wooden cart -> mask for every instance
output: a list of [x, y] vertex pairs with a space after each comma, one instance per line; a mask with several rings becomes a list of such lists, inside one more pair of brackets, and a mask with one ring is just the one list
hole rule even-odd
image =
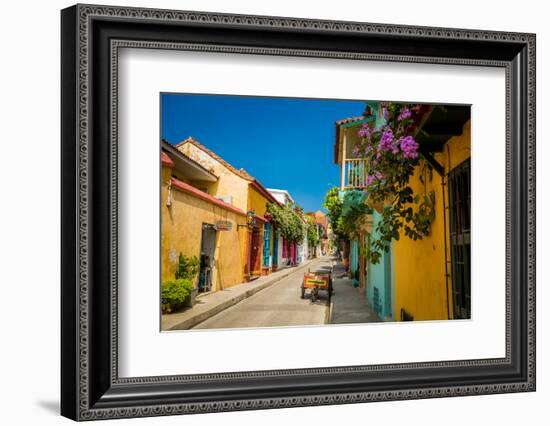
[[301, 299], [305, 298], [306, 290], [309, 290], [311, 297], [311, 301], [314, 302], [318, 299], [320, 293], [318, 292], [323, 291], [327, 295], [329, 304], [333, 292], [331, 271], [326, 271], [326, 270], [311, 272], [309, 270], [304, 275], [301, 287]]

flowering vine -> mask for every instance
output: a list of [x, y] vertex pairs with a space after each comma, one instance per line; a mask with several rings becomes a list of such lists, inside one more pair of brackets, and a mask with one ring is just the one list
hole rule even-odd
[[433, 191], [428, 194], [414, 194], [408, 180], [419, 163], [419, 146], [414, 137], [415, 120], [421, 113], [421, 105], [387, 103], [381, 103], [384, 125], [376, 127], [374, 122], [365, 122], [358, 132], [361, 141], [355, 150], [355, 155], [367, 159], [364, 163], [365, 170], [360, 171], [364, 174], [369, 206], [376, 208], [383, 215], [376, 229], [376, 239], [371, 235], [370, 245], [365, 253], [371, 263], [379, 263], [382, 251], [388, 252], [392, 239], [399, 240], [401, 229], [407, 237], [416, 240], [421, 239], [428, 234], [435, 215], [434, 209], [435, 197]]

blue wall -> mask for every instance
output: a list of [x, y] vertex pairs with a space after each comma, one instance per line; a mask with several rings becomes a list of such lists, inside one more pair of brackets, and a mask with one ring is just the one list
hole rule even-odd
[[[367, 298], [381, 319], [392, 317], [393, 295], [393, 243], [388, 254], [383, 252], [379, 263], [375, 265], [368, 263], [367, 287]], [[378, 102], [369, 102], [375, 116], [375, 128], [379, 128], [386, 123], [382, 115], [377, 113], [380, 106]], [[381, 219], [381, 215], [377, 212], [373, 210], [373, 237], [377, 238], [376, 228]]]
[[352, 274], [352, 279], [354, 280], [354, 284], [358, 285], [358, 281], [356, 280], [355, 279], [354, 275], [358, 269], [358, 261], [359, 247], [358, 242], [357, 240], [353, 240], [351, 241], [350, 250], [350, 270]]
[[[366, 292], [367, 298], [381, 319], [392, 316], [391, 308], [392, 302], [392, 273], [391, 275], [392, 268], [391, 249], [389, 253], [383, 252], [378, 264], [368, 264], [367, 283], [367, 288]], [[381, 219], [381, 215], [373, 210], [373, 228], [372, 235], [375, 239], [377, 237], [376, 228]]]

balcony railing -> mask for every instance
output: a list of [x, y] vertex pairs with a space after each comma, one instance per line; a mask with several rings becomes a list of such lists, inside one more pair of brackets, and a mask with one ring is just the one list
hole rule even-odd
[[366, 187], [366, 180], [367, 176], [366, 169], [366, 159], [344, 159], [344, 166], [342, 170], [341, 183], [342, 189], [362, 189]]

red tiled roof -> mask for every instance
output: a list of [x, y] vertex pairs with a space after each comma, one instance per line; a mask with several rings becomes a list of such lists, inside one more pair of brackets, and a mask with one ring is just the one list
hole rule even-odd
[[[176, 156], [193, 163], [193, 166], [196, 167], [209, 174], [213, 176], [211, 177], [217, 178], [213, 173], [198, 162], [193, 159], [177, 149], [177, 148], [162, 138], [161, 143], [162, 153], [166, 155], [170, 161], [173, 161], [170, 155]], [[175, 164], [171, 167], [175, 167]]]
[[163, 165], [167, 167], [173, 168], [175, 165], [171, 158], [164, 152], [161, 152], [161, 159], [162, 165]]
[[357, 117], [352, 117], [346, 118], [336, 121], [336, 125], [338, 126], [349, 123], [359, 121], [365, 119], [365, 117], [363, 116], [355, 116]]
[[172, 176], [171, 181], [172, 187], [179, 190], [190, 194], [205, 201], [209, 202], [218, 206], [225, 209], [241, 215], [246, 216], [246, 213], [240, 209], [213, 196], [202, 191], [192, 186], [173, 177]]

